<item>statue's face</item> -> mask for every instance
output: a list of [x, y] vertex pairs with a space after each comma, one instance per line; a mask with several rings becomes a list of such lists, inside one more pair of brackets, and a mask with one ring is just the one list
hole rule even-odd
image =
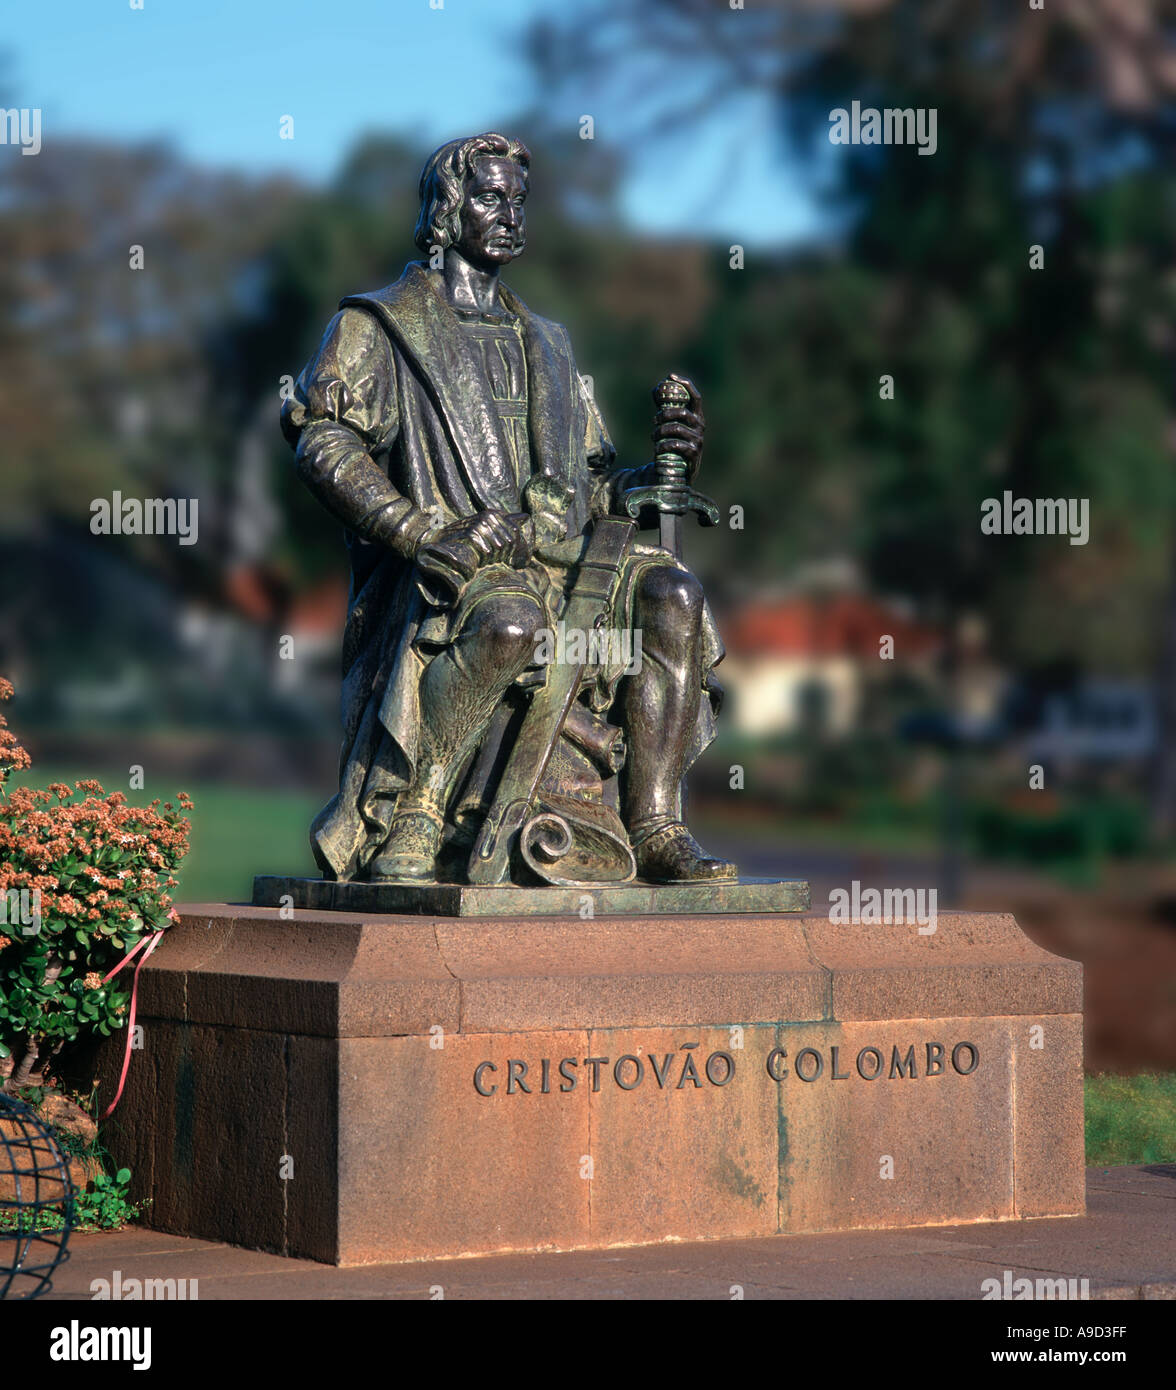
[[525, 244], [525, 202], [527, 194], [527, 173], [520, 165], [508, 159], [496, 157], [484, 157], [475, 164], [475, 172], [465, 185], [464, 196], [460, 211], [461, 236], [455, 247], [466, 260], [479, 269], [490, 271], [507, 264], [523, 252]]

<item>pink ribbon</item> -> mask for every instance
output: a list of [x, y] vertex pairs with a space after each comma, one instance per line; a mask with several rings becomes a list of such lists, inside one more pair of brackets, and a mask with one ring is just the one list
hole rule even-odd
[[99, 1118], [105, 1122], [120, 1101], [128, 1072], [133, 1042], [137, 1003], [137, 992], [141, 967], [158, 944], [164, 933], [160, 930], [143, 938], [101, 981], [105, 984], [121, 971], [139, 952], [143, 951], [135, 967], [127, 1028], [127, 1042], [118, 1087], [112, 1102]]

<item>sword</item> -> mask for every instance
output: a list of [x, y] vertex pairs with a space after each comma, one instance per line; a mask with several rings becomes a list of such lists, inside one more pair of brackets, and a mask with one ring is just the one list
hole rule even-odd
[[[687, 462], [669, 446], [660, 443], [655, 459], [655, 483], [629, 490], [623, 496], [625, 513], [636, 520], [644, 507], [655, 506], [659, 514], [659, 539], [661, 547], [680, 560], [683, 556], [682, 519], [689, 511], [697, 512], [702, 523], [711, 526], [719, 524], [720, 514], [717, 505], [708, 497], [687, 486]], [[689, 405], [690, 395], [685, 386], [671, 378], [666, 378], [655, 387], [654, 396], [660, 417], [664, 409]]]
[[[534, 694], [497, 787], [491, 807], [477, 835], [467, 866], [468, 881], [475, 885], [493, 885], [506, 882], [519, 833], [534, 809], [546, 770], [580, 687], [588, 659], [586, 649], [579, 661], [549, 665], [545, 685]], [[613, 602], [635, 528], [631, 520], [606, 516], [597, 520], [583, 553], [562, 619], [568, 629], [588, 633], [597, 627]]]

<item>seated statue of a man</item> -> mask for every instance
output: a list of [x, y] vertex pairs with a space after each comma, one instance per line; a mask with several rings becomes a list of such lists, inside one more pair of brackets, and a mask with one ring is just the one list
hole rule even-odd
[[[445, 144], [424, 165], [415, 241], [425, 256], [386, 289], [346, 297], [284, 407], [282, 423], [303, 482], [345, 528], [353, 569], [343, 657], [343, 744], [339, 790], [311, 827], [314, 855], [327, 878], [414, 883], [454, 877], [442, 846], [467, 851], [476, 828], [456, 814], [477, 762], [501, 769], [483, 756], [492, 731], [508, 744], [518, 727], [500, 719], [507, 706], [523, 709], [544, 682], [541, 635], [556, 631], [576, 579], [577, 538], [590, 537], [597, 519], [621, 515], [626, 494], [652, 480], [654, 465], [620, 468], [595, 402], [578, 374], [566, 329], [531, 312], [500, 280], [500, 271], [524, 250], [530, 152], [516, 139], [489, 133]], [[677, 558], [658, 546], [633, 543], [624, 554], [603, 620], [610, 630], [640, 634], [639, 648], [607, 653], [577, 674], [573, 727], [598, 722], [607, 752], [617, 773], [615, 800], [637, 878], [658, 883], [732, 879], [736, 866], [705, 854], [683, 823], [681, 784], [685, 771], [712, 738], [720, 688], [711, 673], [724, 652], [700, 584]], [[659, 414], [654, 447], [685, 460], [687, 483], [699, 465], [704, 427], [697, 391], [679, 377], [682, 404]]]

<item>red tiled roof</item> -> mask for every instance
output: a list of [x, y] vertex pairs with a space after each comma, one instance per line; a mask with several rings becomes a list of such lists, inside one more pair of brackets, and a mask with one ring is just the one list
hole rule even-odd
[[265, 583], [263, 573], [255, 567], [240, 565], [229, 571], [224, 579], [224, 596], [230, 608], [256, 622], [270, 621], [274, 613], [274, 602], [272, 593]]
[[291, 632], [316, 633], [342, 632], [346, 616], [348, 593], [347, 581], [341, 576], [325, 579], [309, 590], [290, 596], [285, 586], [262, 567], [241, 565], [231, 569], [224, 579], [224, 597], [229, 607], [246, 618], [259, 623], [281, 621]]
[[295, 597], [285, 618], [290, 630], [307, 633], [342, 634], [347, 612], [348, 588], [346, 582], [341, 579], [322, 581], [318, 586]]
[[827, 599], [801, 598], [750, 603], [730, 613], [721, 626], [724, 643], [732, 656], [772, 655], [877, 658], [881, 639], [885, 634], [894, 637], [896, 660], [930, 654], [940, 646], [941, 638], [937, 631], [908, 619], [871, 597], [856, 595], [845, 595]]

